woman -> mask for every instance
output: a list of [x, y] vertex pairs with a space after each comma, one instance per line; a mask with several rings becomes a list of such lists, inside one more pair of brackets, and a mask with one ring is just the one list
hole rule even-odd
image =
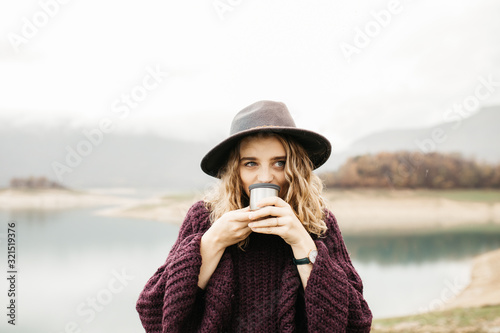
[[[312, 171], [326, 162], [332, 150], [328, 140], [317, 133], [297, 128], [285, 105], [277, 102], [262, 101], [253, 104], [239, 112], [233, 120], [229, 137], [214, 148], [203, 159], [200, 166], [204, 172], [220, 179], [218, 186], [205, 200], [195, 203], [190, 209], [181, 227], [179, 235], [165, 262], [149, 280], [139, 298], [137, 308], [143, 325], [147, 332], [369, 332], [372, 318], [370, 310], [362, 295], [362, 282], [352, 265], [334, 216], [326, 207], [321, 195], [322, 183]], [[249, 211], [249, 186], [256, 183], [272, 183], [280, 186], [279, 197], [264, 199], [259, 202], [260, 210]]]

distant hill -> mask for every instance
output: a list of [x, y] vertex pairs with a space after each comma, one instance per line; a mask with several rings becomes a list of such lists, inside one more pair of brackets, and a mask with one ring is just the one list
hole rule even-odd
[[80, 141], [88, 141], [80, 129], [71, 129], [63, 127], [50, 127], [46, 128], [33, 126], [13, 128], [4, 123], [0, 125], [0, 187], [7, 187], [11, 179], [15, 177], [44, 176], [69, 188], [110, 187], [127, 187], [160, 188], [175, 190], [183, 190], [203, 187], [212, 178], [203, 174], [199, 166], [200, 160], [213, 145], [172, 140], [152, 135], [130, 135], [110, 133], [104, 135], [101, 144], [92, 146], [92, 152], [87, 156], [83, 156], [79, 166], [71, 167], [72, 173], [65, 172], [60, 181], [53, 169], [54, 162], [67, 166], [68, 148], [75, 151]]
[[[500, 126], [500, 106], [493, 106], [482, 109], [466, 119], [457, 119], [449, 123], [444, 123], [427, 128], [415, 129], [397, 129], [380, 132], [369, 135], [357, 141], [350, 146], [348, 150], [341, 153], [333, 153], [329, 161], [321, 170], [336, 169], [346, 161], [348, 157], [370, 153], [376, 153], [384, 151], [391, 152], [403, 150], [407, 151], [436, 152], [448, 153], [453, 152], [461, 153], [465, 157], [474, 158], [478, 161], [496, 163], [500, 162]], [[433, 130], [435, 139], [433, 139]]]

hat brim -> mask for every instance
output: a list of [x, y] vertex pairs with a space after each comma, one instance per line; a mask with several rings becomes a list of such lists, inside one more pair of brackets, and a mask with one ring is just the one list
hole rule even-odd
[[310, 131], [293, 127], [269, 127], [267, 128], [255, 128], [239, 132], [229, 137], [210, 150], [201, 161], [201, 169], [207, 174], [214, 177], [219, 178], [219, 171], [227, 162], [231, 150], [240, 140], [249, 135], [261, 132], [267, 132], [287, 135], [291, 137], [305, 149], [315, 169], [321, 166], [327, 161], [331, 154], [331, 145], [328, 139], [317, 133]]

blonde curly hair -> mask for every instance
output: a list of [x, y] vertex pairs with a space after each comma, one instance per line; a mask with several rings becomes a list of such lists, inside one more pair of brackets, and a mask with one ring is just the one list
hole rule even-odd
[[[287, 184], [282, 199], [289, 204], [299, 220], [310, 234], [322, 236], [327, 229], [324, 218], [326, 203], [322, 195], [323, 184], [319, 177], [313, 173], [313, 165], [305, 149], [290, 137], [269, 132], [261, 132], [245, 137], [245, 139], [255, 137], [259, 138], [276, 137], [282, 144], [286, 152], [285, 177]], [[206, 208], [210, 211], [211, 224], [224, 214], [230, 211], [243, 208], [249, 205], [249, 199], [243, 187], [239, 173], [240, 159], [240, 145], [239, 143], [231, 150], [226, 166], [219, 171], [220, 180], [205, 197]], [[243, 244], [239, 244], [241, 249]]]

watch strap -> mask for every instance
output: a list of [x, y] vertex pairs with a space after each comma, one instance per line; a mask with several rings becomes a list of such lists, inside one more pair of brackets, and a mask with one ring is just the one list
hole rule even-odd
[[318, 251], [313, 249], [311, 250], [310, 250], [306, 258], [297, 259], [293, 258], [293, 263], [296, 265], [315, 264], [314, 263], [318, 254]]
[[293, 258], [293, 262], [295, 265], [299, 265], [310, 264], [311, 262], [308, 257], [304, 257], [306, 258], [297, 259]]
[[306, 258], [297, 259], [293, 258], [293, 263], [296, 265], [306, 265], [311, 263], [311, 262], [308, 257], [304, 257]]

